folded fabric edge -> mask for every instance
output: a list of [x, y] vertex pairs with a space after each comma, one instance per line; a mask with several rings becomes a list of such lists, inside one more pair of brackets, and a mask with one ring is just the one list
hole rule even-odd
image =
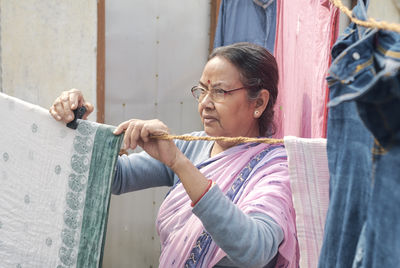
[[92, 153], [92, 160], [90, 165], [85, 203], [82, 221], [81, 236], [78, 253], [76, 267], [101, 267], [105, 241], [105, 234], [107, 223], [111, 191], [111, 186], [115, 170], [115, 166], [120, 148], [123, 139], [123, 135], [116, 136], [112, 133], [115, 127], [104, 125], [99, 125], [95, 135]]
[[318, 143], [325, 142], [326, 144], [327, 139], [325, 138], [304, 138], [293, 136], [284, 136], [284, 142], [286, 147], [288, 143], [293, 142], [299, 141], [307, 143]]

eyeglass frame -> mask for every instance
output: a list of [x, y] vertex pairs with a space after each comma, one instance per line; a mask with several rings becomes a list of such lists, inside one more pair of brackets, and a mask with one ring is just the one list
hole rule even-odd
[[[244, 89], [248, 89], [248, 86], [243, 86], [243, 87], [226, 90], [220, 88], [214, 89], [210, 89], [201, 88], [203, 87], [196, 85], [198, 86], [194, 86], [191, 88], [191, 92], [194, 98], [200, 103], [200, 96], [198, 97], [197, 98], [194, 92], [195, 89], [198, 88], [203, 90], [202, 92], [208, 91], [209, 92], [205, 95], [203, 99], [209, 94], [211, 90], [221, 90], [224, 94], [222, 101], [223, 100], [225, 99], [225, 95], [228, 93], [239, 90]], [[220, 101], [216, 100], [210, 95], [212, 100], [215, 101], [219, 102]]]

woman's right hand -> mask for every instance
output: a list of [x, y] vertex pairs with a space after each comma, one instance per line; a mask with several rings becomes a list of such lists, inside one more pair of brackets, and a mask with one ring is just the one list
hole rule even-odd
[[72, 89], [67, 91], [63, 91], [61, 95], [55, 100], [49, 111], [52, 116], [58, 121], [63, 121], [67, 123], [71, 122], [74, 118], [74, 115], [73, 111], [79, 107], [84, 106], [87, 110], [82, 118], [87, 120], [88, 115], [94, 110], [94, 106], [91, 104], [85, 101], [82, 92], [76, 89]]

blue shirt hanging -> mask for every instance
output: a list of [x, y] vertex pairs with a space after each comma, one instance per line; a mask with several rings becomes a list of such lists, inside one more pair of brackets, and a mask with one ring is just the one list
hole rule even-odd
[[214, 42], [214, 47], [217, 47], [231, 44], [239, 42], [248, 42], [257, 44], [263, 46], [273, 55], [274, 50], [276, 27], [276, 0], [255, 0], [251, 1], [247, 0], [222, 0], [219, 12], [218, 22]]

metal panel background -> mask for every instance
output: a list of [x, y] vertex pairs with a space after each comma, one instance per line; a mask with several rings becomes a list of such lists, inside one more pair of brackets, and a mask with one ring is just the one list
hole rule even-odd
[[370, 0], [370, 3], [368, 9], [368, 16], [374, 18], [378, 20], [382, 20], [393, 23], [400, 23], [400, 0]]
[[[147, 119], [157, 118], [165, 122], [175, 135], [202, 129], [197, 110], [197, 105], [190, 93], [190, 87], [198, 82], [208, 54], [209, 8], [210, 2], [202, 0], [169, 1], [155, 0], [115, 0], [106, 2], [106, 74], [105, 119], [108, 124], [117, 125], [121, 122], [132, 118]], [[158, 260], [160, 252], [160, 243], [155, 227], [155, 219], [160, 205], [163, 200], [168, 188], [162, 187], [112, 197], [110, 209], [103, 267], [158, 267]]]
[[[0, 76], [0, 91], [46, 108], [50, 107], [56, 97], [64, 90], [74, 87], [82, 89], [86, 97], [95, 105], [96, 95], [96, 58], [97, 36], [97, 1], [89, 0], [82, 1], [44, 0], [26, 0], [22, 1], [6, 0], [0, 0], [1, 24], [0, 31]], [[94, 121], [95, 113], [89, 117]]]

